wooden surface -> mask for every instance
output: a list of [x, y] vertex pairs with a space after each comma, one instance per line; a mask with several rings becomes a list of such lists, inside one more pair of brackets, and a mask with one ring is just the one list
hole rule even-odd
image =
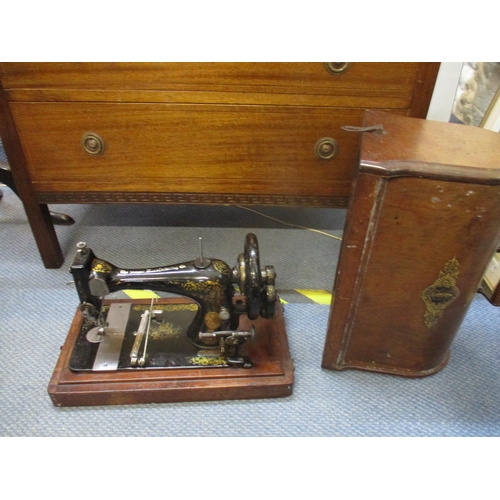
[[[243, 109], [239, 106], [136, 104], [129, 105], [94, 103], [14, 103], [10, 106], [17, 118], [17, 129], [22, 136], [24, 149], [29, 159], [29, 171], [33, 186], [37, 193], [69, 191], [76, 192], [148, 191], [153, 193], [164, 192], [167, 184], [172, 192], [230, 193], [275, 195], [348, 197], [352, 165], [356, 160], [359, 136], [339, 129], [344, 123], [361, 122], [363, 110], [339, 109], [334, 116], [325, 108], [291, 108], [255, 106]], [[331, 134], [332, 130], [337, 130], [336, 137], [342, 144], [338, 156], [331, 161], [320, 160], [315, 156], [313, 147], [318, 138]], [[83, 131], [96, 131], [107, 146], [102, 156], [91, 156], [81, 146]]]
[[[278, 299], [274, 319], [264, 319], [260, 317], [252, 322], [245, 316], [240, 317], [240, 329], [245, 330], [254, 324], [256, 332], [255, 340], [244, 345], [254, 366], [248, 369], [238, 368], [186, 368], [158, 370], [133, 370], [102, 372], [73, 372], [68, 366], [72, 350], [82, 324], [81, 312], [77, 311], [48, 387], [48, 391], [54, 406], [85, 406], [219, 400], [225, 400], [286, 397], [291, 394], [294, 380], [293, 363], [290, 356], [283, 315], [283, 308]], [[186, 303], [186, 299], [181, 298], [159, 299], [158, 304], [175, 303]], [[138, 301], [145, 304], [150, 301]]]
[[[479, 180], [491, 174], [492, 179], [497, 179], [500, 166], [500, 156], [498, 152], [499, 137], [498, 133], [476, 127], [425, 120], [403, 120], [399, 117], [380, 111], [370, 110], [365, 113], [364, 124], [368, 126], [383, 122], [386, 134], [363, 134], [360, 164], [363, 171], [368, 171], [369, 165], [376, 164], [379, 169], [384, 167], [388, 175], [392, 170], [395, 175], [401, 175], [400, 164], [411, 165], [409, 174], [417, 172], [418, 163], [426, 165], [428, 175], [441, 170], [444, 177], [457, 175], [461, 178], [468, 175], [473, 176], [477, 174]], [[462, 169], [461, 175], [450, 167], [458, 167]]]
[[189, 92], [201, 92], [204, 100], [206, 93], [244, 94], [232, 96], [235, 100], [244, 99], [244, 95], [249, 99], [260, 99], [255, 94], [271, 95], [273, 100], [282, 94], [293, 95], [293, 100], [288, 100], [287, 104], [294, 104], [296, 96], [332, 96], [338, 106], [351, 101], [340, 98], [386, 99], [385, 107], [410, 108], [415, 83], [430, 78], [421, 74], [422, 70], [433, 69], [438, 65], [432, 63], [422, 66], [417, 63], [352, 63], [344, 73], [337, 75], [330, 74], [322, 63], [301, 63], [0, 63], [0, 69], [4, 88], [18, 97], [35, 95], [28, 91], [46, 92], [47, 96], [63, 95], [55, 93], [76, 90], [102, 91], [101, 99], [114, 100], [119, 92], [150, 91], [152, 95], [142, 97], [149, 102], [155, 102], [152, 98], [178, 101], [178, 97], [160, 93], [180, 92], [182, 97]]
[[331, 369], [355, 368], [407, 376], [422, 376], [434, 373], [446, 364], [452, 342], [477, 291], [485, 270], [497, 246], [500, 235], [500, 163], [493, 153], [500, 149], [500, 136], [477, 128], [397, 117], [377, 112], [368, 112], [365, 124], [383, 123], [387, 134], [366, 133], [363, 138], [360, 166], [349, 208], [336, 278], [322, 366]]
[[46, 203], [39, 203], [29, 175], [26, 157], [13, 120], [9, 106], [4, 93], [0, 86], [0, 136], [11, 167], [11, 171], [19, 196], [23, 203], [29, 223], [43, 263], [46, 268], [58, 268], [63, 264], [64, 259]]
[[[361, 137], [340, 130], [342, 125], [360, 125], [365, 108], [384, 109], [398, 115], [425, 117], [439, 67], [439, 63], [352, 63], [343, 74], [334, 75], [328, 72], [324, 63], [0, 63], [1, 104], [6, 111], [1, 130], [7, 136], [6, 149], [15, 181], [25, 185], [18, 190], [25, 206], [46, 267], [59, 267], [62, 263], [60, 249], [55, 249], [44, 207], [48, 203], [172, 203], [261, 204], [341, 207], [347, 205]], [[338, 154], [328, 161], [317, 158], [314, 149], [316, 141], [328, 136], [338, 142]], [[88, 133], [97, 133], [105, 143], [104, 154], [97, 156], [88, 154], [82, 147], [82, 137]]]

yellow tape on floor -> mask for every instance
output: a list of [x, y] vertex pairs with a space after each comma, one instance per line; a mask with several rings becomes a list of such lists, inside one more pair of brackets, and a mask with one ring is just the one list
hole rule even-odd
[[324, 305], [330, 305], [332, 298], [331, 293], [321, 290], [296, 289], [296, 291], [307, 297], [313, 301], [319, 304]]
[[127, 290], [123, 292], [133, 299], [142, 299], [155, 298], [159, 298], [159, 295], [158, 295], [154, 292], [147, 290]]
[[[300, 293], [308, 298], [314, 302], [323, 305], [330, 305], [332, 298], [331, 293], [321, 290], [297, 289], [296, 291]], [[161, 297], [154, 292], [147, 290], [124, 290], [124, 293], [128, 296], [133, 299], [141, 299], [158, 298]], [[289, 302], [285, 300], [280, 297], [280, 302], [283, 304], [288, 304]]]

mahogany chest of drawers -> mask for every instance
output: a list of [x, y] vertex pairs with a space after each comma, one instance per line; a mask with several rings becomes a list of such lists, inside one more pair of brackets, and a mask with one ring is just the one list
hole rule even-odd
[[1, 134], [14, 178], [45, 266], [58, 268], [64, 261], [47, 209], [47, 203], [168, 203], [267, 204], [336, 207], [346, 206], [359, 147], [359, 136], [341, 130], [342, 125], [360, 125], [365, 108], [386, 110], [401, 115], [425, 117], [440, 63], [1, 63], [0, 71]]

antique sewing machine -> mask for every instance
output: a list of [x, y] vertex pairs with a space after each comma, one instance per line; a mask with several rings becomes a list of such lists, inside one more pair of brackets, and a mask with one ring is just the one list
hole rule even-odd
[[[239, 316], [246, 313], [252, 321], [260, 315], [264, 318], [273, 318], [276, 298], [274, 268], [270, 266], [260, 269], [257, 237], [253, 234], [247, 234], [244, 252], [238, 256], [237, 265], [232, 269], [222, 260], [204, 258], [200, 242], [200, 256], [194, 260], [178, 264], [146, 269], [122, 269], [95, 256], [85, 243], [80, 242], [71, 270], [80, 301], [80, 309], [86, 321], [82, 330], [82, 335], [73, 352], [71, 368], [75, 370], [104, 370], [134, 368], [161, 368], [208, 365], [251, 368], [252, 362], [241, 355], [240, 348], [247, 341], [255, 337], [254, 328], [247, 331], [238, 330]], [[194, 301], [185, 307], [169, 308], [172, 316], [179, 316], [179, 324], [168, 321], [169, 310], [155, 303], [154, 296], [149, 305], [134, 308], [113, 304], [103, 308], [103, 297], [121, 290], [148, 290], [178, 294]], [[93, 344], [99, 344], [91, 367], [88, 359], [81, 360], [82, 356], [94, 357]], [[131, 348], [121, 355], [127, 332]], [[235, 284], [241, 292], [238, 303], [233, 301]], [[133, 325], [127, 331], [127, 320]], [[121, 342], [115, 339], [118, 330]], [[106, 355], [100, 355], [103, 345]]]
[[[254, 397], [277, 397], [290, 395], [293, 379], [292, 366], [287, 343], [281, 304], [276, 294], [274, 267], [269, 265], [261, 268], [257, 238], [252, 232], [246, 236], [243, 253], [239, 254], [233, 268], [220, 259], [204, 257], [201, 239], [199, 256], [193, 260], [172, 265], [139, 269], [123, 269], [100, 258], [84, 243], [79, 243], [70, 269], [79, 298], [78, 310], [49, 387], [53, 403], [61, 406], [197, 400], [202, 399], [234, 399]], [[148, 298], [134, 299], [132, 291], [148, 291]]]

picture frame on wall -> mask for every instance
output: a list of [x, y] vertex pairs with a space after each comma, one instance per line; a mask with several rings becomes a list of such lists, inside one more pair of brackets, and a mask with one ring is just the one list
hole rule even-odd
[[[461, 123], [479, 127], [496, 132], [500, 132], [500, 63], [496, 62], [486, 63], [463, 63], [450, 121], [456, 123]], [[500, 306], [500, 240], [499, 245], [488, 266], [481, 282], [479, 290], [493, 305]]]
[[500, 85], [488, 109], [483, 118], [482, 122], [480, 126], [483, 128], [497, 132], [500, 132]]
[[497, 124], [499, 111], [498, 108], [498, 102], [500, 83], [500, 63], [496, 62], [465, 62], [462, 65], [449, 121], [484, 128], [498, 132], [500, 129], [500, 124]]

